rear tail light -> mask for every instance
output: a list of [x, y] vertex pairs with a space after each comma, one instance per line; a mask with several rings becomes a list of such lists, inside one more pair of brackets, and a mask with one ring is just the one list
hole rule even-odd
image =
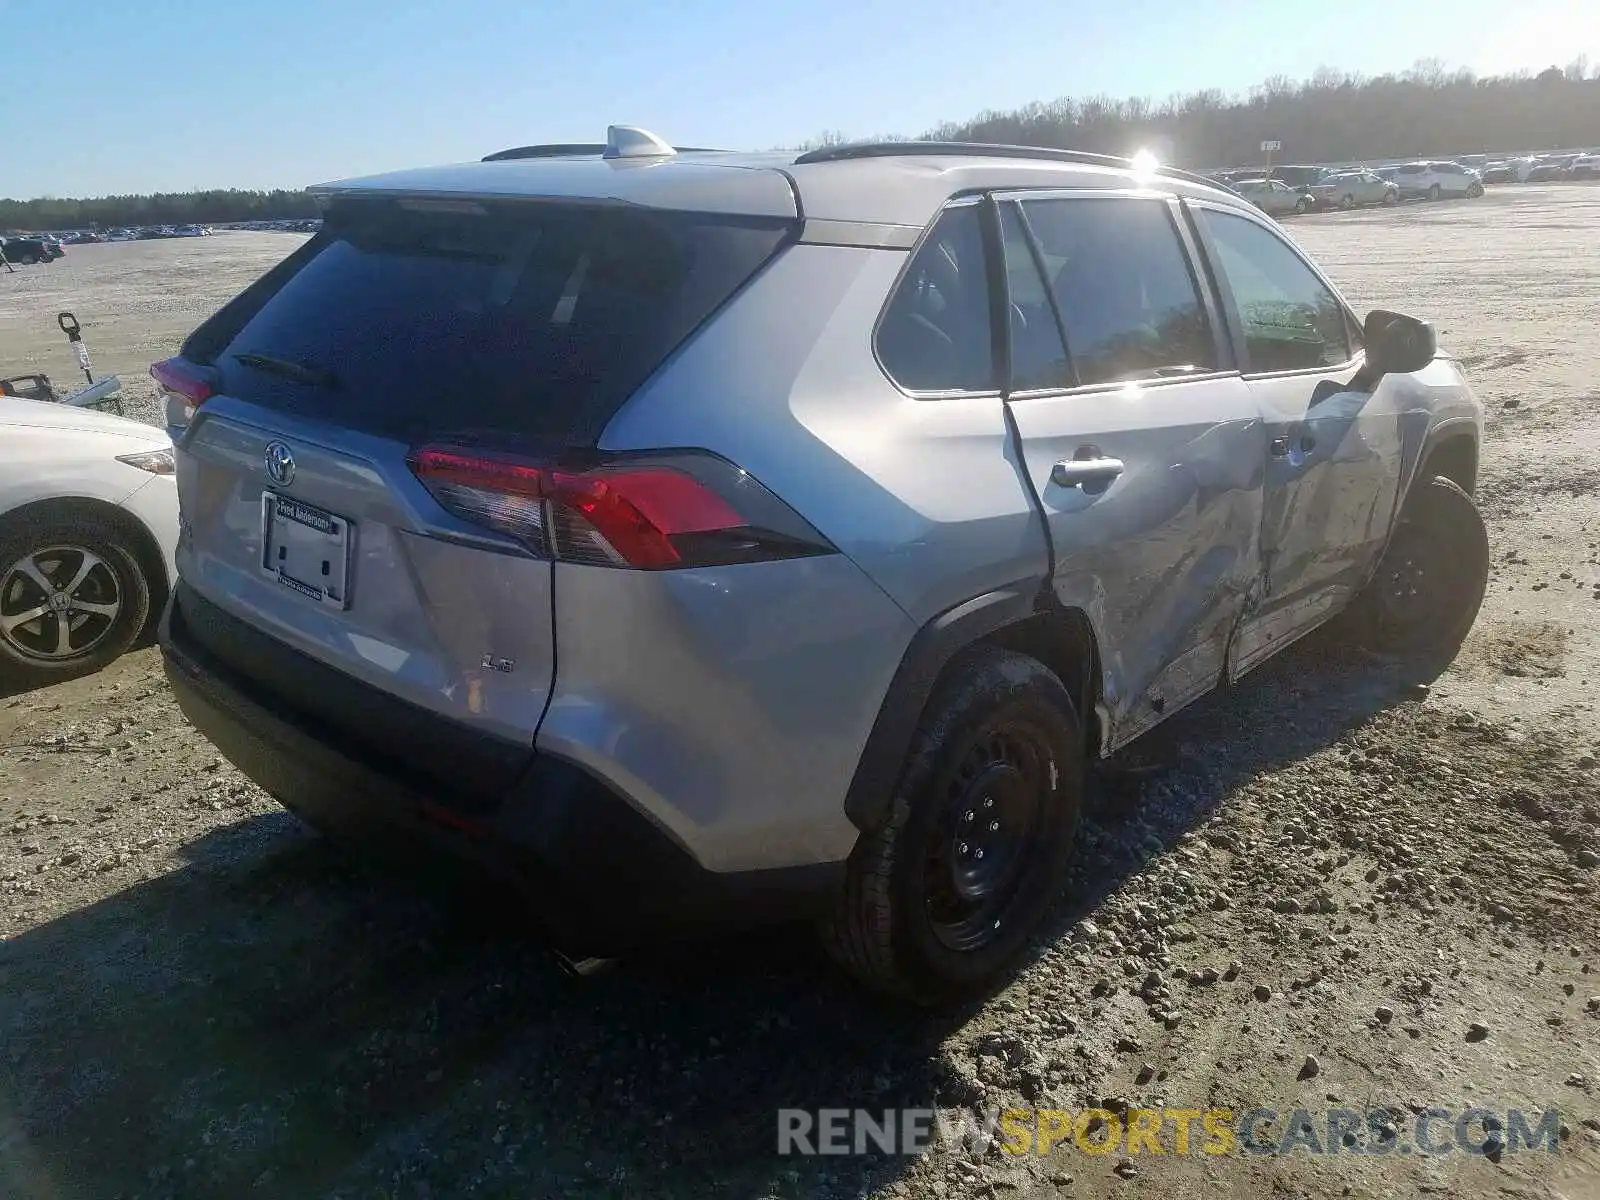
[[169, 432], [180, 431], [188, 426], [200, 405], [216, 394], [213, 376], [207, 369], [180, 358], [173, 358], [152, 364], [150, 374], [157, 382], [162, 393], [165, 411], [165, 419]]
[[751, 562], [831, 553], [835, 549], [812, 526], [743, 470], [714, 455], [690, 452], [661, 455], [619, 456], [581, 467], [554, 464], [477, 450], [434, 446], [416, 449], [407, 461], [412, 471], [444, 509], [465, 520], [507, 534], [544, 557], [592, 565], [652, 570]]

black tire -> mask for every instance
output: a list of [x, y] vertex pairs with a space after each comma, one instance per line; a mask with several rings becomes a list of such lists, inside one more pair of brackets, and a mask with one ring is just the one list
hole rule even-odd
[[1351, 607], [1355, 636], [1371, 650], [1397, 657], [1441, 659], [1454, 656], [1474, 622], [1485, 594], [1491, 559], [1485, 524], [1472, 498], [1448, 478], [1436, 477], [1414, 483], [1375, 575]]
[[1382, 203], [1386, 206], [1398, 205], [1400, 198], [1398, 191], [1394, 190], [1386, 191]]
[[1439, 200], [1441, 196], [1441, 189], [1439, 184], [1435, 183], [1428, 188], [1427, 197], [1430, 202], [1435, 202]]
[[1294, 211], [1298, 215], [1304, 215], [1308, 209], [1309, 205], [1307, 200], [1303, 197], [1297, 200]]
[[22, 255], [18, 261], [23, 265], [37, 265], [41, 259], [36, 252], [30, 251]]
[[[150, 586], [134, 552], [110, 522], [79, 514], [52, 517], [48, 513], [0, 523], [0, 679], [26, 688], [37, 687], [100, 670], [128, 649], [147, 625], [151, 602]], [[22, 565], [26, 560], [52, 584], [70, 583], [83, 570], [64, 612], [52, 611], [20, 624], [8, 625], [7, 620], [50, 603], [49, 596]], [[62, 621], [67, 627], [65, 651], [60, 641]]]
[[[1020, 956], [1061, 890], [1073, 850], [1083, 793], [1083, 751], [1080, 721], [1064, 684], [1038, 661], [1014, 652], [979, 646], [960, 657], [925, 710], [883, 828], [862, 835], [849, 861], [845, 890], [820, 932], [831, 955], [861, 981], [878, 990], [928, 1005], [980, 990]], [[981, 890], [990, 875], [998, 877], [985, 896]], [[987, 851], [994, 856], [986, 866], [977, 865]]]
[[1479, 198], [1485, 193], [1482, 184], [1474, 183], [1469, 186], [1466, 195], [1470, 198]]
[[1356, 202], [1352, 194], [1347, 194], [1340, 198], [1340, 208], [1347, 211], [1356, 208]]

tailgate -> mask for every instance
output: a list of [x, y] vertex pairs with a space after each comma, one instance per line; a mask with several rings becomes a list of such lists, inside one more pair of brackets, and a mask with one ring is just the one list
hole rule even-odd
[[[348, 430], [318, 430], [283, 414], [260, 411], [231, 397], [210, 399], [181, 444], [177, 461], [184, 527], [178, 554], [179, 575], [205, 600], [302, 654], [453, 722], [530, 748], [553, 681], [551, 564], [456, 527], [405, 467], [405, 444]], [[312, 688], [284, 698], [302, 710], [340, 724], [361, 725], [361, 713], [329, 703], [328, 688]], [[253, 648], [250, 661], [229, 663], [246, 675], [271, 680], [274, 668]], [[505, 784], [516, 776], [508, 763]]]

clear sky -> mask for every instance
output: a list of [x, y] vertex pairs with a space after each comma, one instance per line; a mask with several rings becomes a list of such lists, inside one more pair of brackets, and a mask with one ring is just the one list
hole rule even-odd
[[1239, 92], [1273, 74], [1303, 77], [1322, 65], [1371, 74], [1403, 69], [1422, 56], [1485, 73], [1565, 64], [1582, 52], [1600, 65], [1600, 0], [898, 0], [267, 0], [0, 0], [0, 26], [8, 49], [0, 89], [0, 196], [83, 195], [220, 186], [289, 187], [391, 168], [474, 158], [505, 146], [542, 141], [597, 141], [611, 122], [643, 125], [680, 143], [745, 148], [788, 146], [829, 129], [855, 136], [923, 132], [937, 122], [1066, 95], [1165, 95], [1212, 86]]

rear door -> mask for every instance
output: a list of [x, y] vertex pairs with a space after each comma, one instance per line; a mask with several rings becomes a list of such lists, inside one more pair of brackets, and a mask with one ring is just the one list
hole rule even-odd
[[1346, 391], [1362, 361], [1357, 323], [1335, 291], [1278, 229], [1242, 210], [1190, 201], [1236, 337], [1236, 351], [1265, 424], [1266, 466], [1262, 538], [1263, 590], [1241, 628], [1232, 659], [1234, 674], [1241, 673], [1330, 616], [1361, 587], [1384, 544], [1397, 501], [1403, 438], [1402, 389], [1379, 387], [1375, 393]]
[[1012, 193], [998, 198], [1011, 312], [1008, 406], [1020, 434], [1025, 469], [1046, 517], [1053, 553], [1053, 587], [1062, 604], [1088, 613], [1099, 634], [1111, 746], [1123, 743], [1218, 682], [1231, 633], [1257, 573], [1264, 438], [1252, 395], [1235, 369], [1208, 288], [1194, 270], [1189, 237], [1172, 198], [1151, 192]]
[[[218, 393], [201, 403], [178, 447], [183, 527], [180, 575], [203, 598], [303, 654], [475, 730], [530, 748], [553, 682], [552, 575], [543, 540], [541, 502], [460, 489], [461, 508], [482, 507], [480, 523], [448, 513], [411, 472], [407, 459], [422, 443], [545, 455], [591, 444], [606, 419], [671, 350], [765, 261], [787, 234], [787, 223], [554, 204], [362, 200], [331, 209], [321, 233], [191, 336], [178, 364], [206, 373]], [[327, 698], [308, 692], [285, 699], [359, 737], [364, 714], [333, 709]]]

